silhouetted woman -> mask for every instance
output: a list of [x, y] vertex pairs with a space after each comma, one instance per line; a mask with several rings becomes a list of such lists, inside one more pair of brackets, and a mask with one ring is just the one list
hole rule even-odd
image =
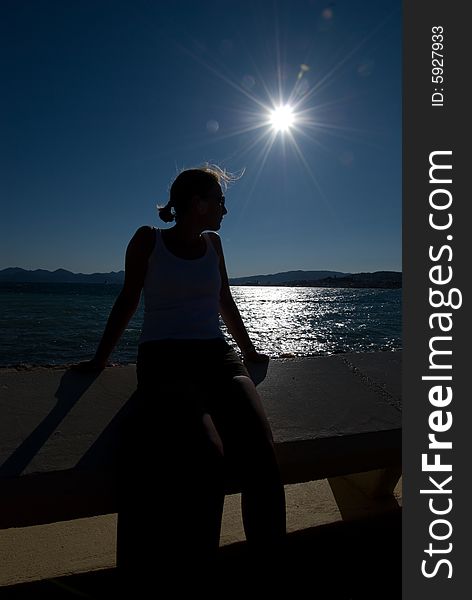
[[171, 186], [169, 203], [158, 211], [164, 222], [176, 221], [168, 230], [145, 226], [138, 229], [127, 247], [124, 286], [113, 307], [101, 341], [93, 360], [81, 365], [85, 369], [102, 369], [138, 305], [142, 290], [144, 294], [144, 319], [137, 357], [138, 394], [131, 414], [127, 419], [122, 449], [119, 503], [117, 564], [121, 571], [136, 582], [151, 570], [156, 579], [178, 572], [182, 578], [188, 573], [198, 574], [212, 563], [218, 549], [226, 474], [238, 480], [242, 494], [243, 522], [248, 544], [261, 560], [275, 555], [283, 544], [285, 533], [285, 499], [276, 461], [271, 431], [257, 391], [242, 361], [224, 338], [219, 323], [220, 314], [246, 361], [267, 362], [268, 357], [257, 352], [249, 337], [230, 290], [220, 238], [216, 232], [227, 212], [223, 191], [232, 177], [213, 165], [181, 172]]

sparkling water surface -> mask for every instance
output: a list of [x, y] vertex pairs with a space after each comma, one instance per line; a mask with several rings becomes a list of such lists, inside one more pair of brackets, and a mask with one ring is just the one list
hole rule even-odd
[[[401, 290], [243, 286], [234, 286], [232, 292], [250, 335], [257, 348], [274, 358], [284, 356], [309, 356], [348, 352], [391, 351], [401, 349]], [[53, 365], [70, 363], [91, 358], [99, 341], [115, 299], [121, 289], [120, 285], [89, 284], [1, 283], [0, 288], [0, 366], [24, 364]], [[110, 359], [117, 363], [135, 362], [137, 345], [143, 316], [143, 308], [141, 303]], [[234, 344], [223, 324], [222, 328], [229, 342]]]

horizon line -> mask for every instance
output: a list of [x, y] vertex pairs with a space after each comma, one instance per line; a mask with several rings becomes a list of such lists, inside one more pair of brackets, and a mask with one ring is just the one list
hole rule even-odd
[[[247, 277], [268, 276], [294, 272], [302, 272], [300, 273], [317, 271], [326, 272], [334, 272], [349, 275], [360, 273], [372, 273], [381, 272], [402, 273], [403, 270], [379, 268], [374, 270], [342, 271], [338, 269], [322, 268], [301, 269], [290, 269], [269, 273], [257, 273], [253, 275], [239, 275], [231, 276], [228, 274], [230, 279], [237, 279]], [[13, 267], [9, 266], [0, 268], [0, 273], [7, 270], [12, 270], [16, 269], [28, 272], [44, 271], [50, 273], [55, 273], [59, 271], [64, 271], [73, 275], [83, 275], [87, 276], [94, 275], [101, 275], [126, 273], [124, 269], [121, 269], [117, 271], [94, 271], [89, 273], [72, 271], [63, 267], [58, 268], [53, 270], [40, 267], [32, 269], [28, 269], [23, 267]]]

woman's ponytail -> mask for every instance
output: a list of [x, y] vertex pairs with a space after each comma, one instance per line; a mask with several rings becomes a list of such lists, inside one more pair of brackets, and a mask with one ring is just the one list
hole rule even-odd
[[158, 207], [159, 218], [165, 222], [171, 222], [175, 220], [175, 215], [172, 209], [173, 209], [172, 203], [169, 202], [168, 204], [162, 207]]

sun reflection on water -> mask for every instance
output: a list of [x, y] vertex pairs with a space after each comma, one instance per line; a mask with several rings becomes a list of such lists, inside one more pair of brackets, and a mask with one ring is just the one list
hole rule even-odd
[[401, 293], [396, 290], [310, 288], [268, 287], [264, 286], [232, 287], [232, 292], [253, 341], [258, 348], [273, 357], [288, 356], [307, 356], [336, 353], [399, 349], [401, 345], [401, 316], [400, 311]]

